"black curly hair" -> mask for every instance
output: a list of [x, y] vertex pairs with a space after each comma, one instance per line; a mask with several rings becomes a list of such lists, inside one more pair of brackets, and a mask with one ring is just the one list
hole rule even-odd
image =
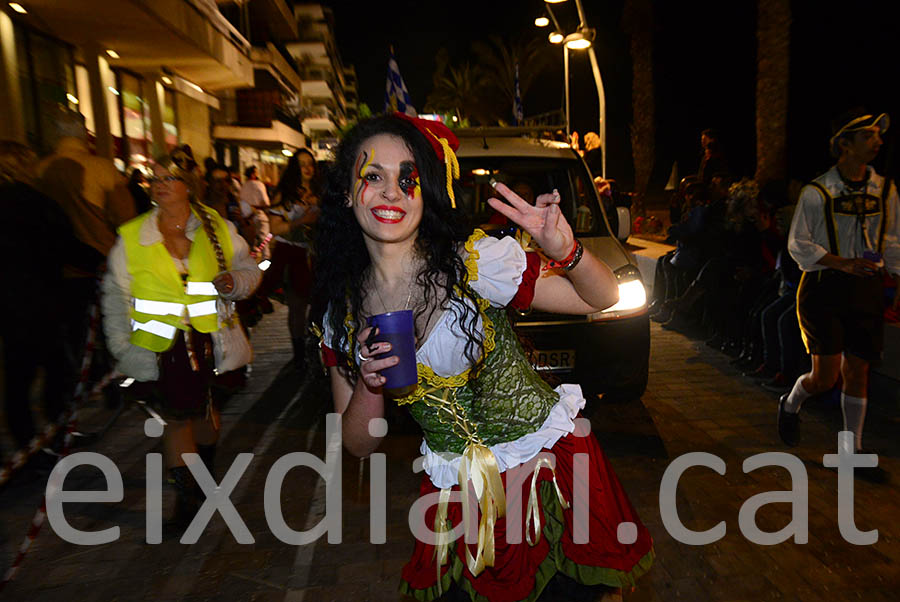
[[477, 373], [482, 364], [484, 353], [482, 339], [476, 329], [478, 318], [478, 297], [467, 287], [467, 271], [458, 251], [470, 233], [451, 204], [446, 187], [445, 168], [428, 141], [411, 123], [390, 115], [381, 115], [362, 121], [346, 134], [335, 153], [335, 161], [328, 170], [319, 219], [316, 224], [315, 299], [330, 310], [324, 317], [332, 333], [331, 339], [324, 342], [337, 354], [339, 368], [354, 377], [358, 372], [357, 364], [342, 351], [349, 346], [344, 320], [348, 311], [352, 317], [356, 334], [363, 326], [359, 319], [365, 294], [364, 285], [370, 260], [361, 229], [347, 200], [351, 195], [355, 177], [355, 167], [362, 144], [373, 136], [387, 134], [400, 138], [411, 152], [419, 172], [423, 207], [415, 248], [426, 264], [416, 276], [416, 282], [425, 292], [425, 303], [416, 310], [417, 325], [424, 313], [451, 307], [457, 314], [459, 324], [467, 339], [465, 354]]

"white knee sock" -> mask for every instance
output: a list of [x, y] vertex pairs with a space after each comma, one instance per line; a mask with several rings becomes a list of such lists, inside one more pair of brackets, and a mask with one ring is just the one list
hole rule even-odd
[[867, 398], [856, 397], [841, 393], [841, 403], [844, 425], [844, 430], [853, 432], [855, 436], [855, 452], [862, 448], [862, 437], [867, 405]]
[[802, 384], [802, 380], [807, 375], [803, 374], [798, 378], [789, 394], [784, 406], [786, 411], [790, 413], [797, 413], [799, 412], [803, 402], [811, 396], [811, 394], [805, 390]]

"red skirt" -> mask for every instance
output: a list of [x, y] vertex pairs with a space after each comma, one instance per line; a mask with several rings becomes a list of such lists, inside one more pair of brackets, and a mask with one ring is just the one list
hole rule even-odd
[[[532, 480], [531, 474], [524, 481], [520, 497], [508, 492], [506, 514], [513, 505], [520, 507], [521, 543], [507, 543], [507, 517], [499, 518], [495, 526], [495, 563], [476, 577], [467, 569], [464, 536], [451, 543], [447, 563], [441, 567], [441, 588], [437, 582], [435, 547], [417, 540], [412, 558], [402, 571], [401, 592], [424, 601], [438, 599], [454, 583], [474, 599], [501, 602], [533, 601], [537, 598], [556, 573], [560, 572], [584, 585], [605, 585], [615, 588], [632, 586], [637, 578], [650, 568], [654, 555], [651, 536], [638, 517], [593, 433], [584, 438], [569, 434], [548, 450], [555, 458], [557, 483], [570, 508], [564, 510], [553, 484], [553, 472], [545, 467], [540, 470], [537, 481], [541, 536], [535, 545], [529, 545], [524, 537], [526, 512]], [[587, 468], [579, 467], [579, 480], [587, 476], [587, 543], [575, 543], [573, 489], [575, 454], [588, 454]], [[447, 514], [449, 523], [454, 527], [462, 521], [461, 503], [450, 503]], [[420, 491], [420, 496], [440, 492], [425, 474]], [[433, 527], [438, 505], [432, 505], [425, 511], [424, 524]], [[631, 522], [636, 527], [623, 529], [625, 544], [619, 541], [619, 524]], [[507, 475], [505, 471], [501, 476], [505, 490]], [[469, 545], [470, 553], [475, 556], [476, 545]], [[579, 530], [579, 540], [585, 540], [584, 530]]]

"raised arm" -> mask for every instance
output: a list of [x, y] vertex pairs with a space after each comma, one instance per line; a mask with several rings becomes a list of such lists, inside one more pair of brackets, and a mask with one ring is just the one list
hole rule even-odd
[[[618, 300], [618, 286], [615, 276], [608, 266], [584, 249], [582, 257], [575, 267], [567, 272], [560, 269], [545, 270], [535, 284], [535, 294], [532, 306], [541, 311], [574, 314], [589, 314], [614, 305]], [[509, 203], [493, 198], [488, 201], [492, 208], [516, 223], [532, 236], [551, 260], [562, 261], [570, 255], [576, 244], [573, 231], [559, 208], [560, 197], [557, 191], [538, 196], [533, 206], [524, 200], [502, 183], [496, 183], [494, 187]]]

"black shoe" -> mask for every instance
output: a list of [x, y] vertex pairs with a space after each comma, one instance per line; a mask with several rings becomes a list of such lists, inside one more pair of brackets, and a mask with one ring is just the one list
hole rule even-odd
[[784, 407], [788, 398], [788, 394], [785, 394], [780, 397], [778, 408], [777, 427], [779, 436], [784, 443], [791, 447], [796, 447], [799, 441], [799, 414], [787, 412]]

